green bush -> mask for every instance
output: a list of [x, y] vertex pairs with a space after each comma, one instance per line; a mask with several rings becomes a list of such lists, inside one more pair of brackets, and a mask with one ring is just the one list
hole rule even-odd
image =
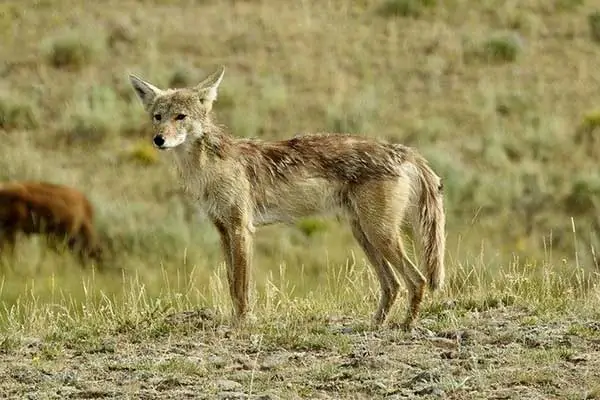
[[379, 11], [380, 15], [391, 17], [410, 17], [415, 18], [421, 16], [427, 8], [431, 8], [437, 4], [437, 0], [388, 0], [380, 7]]

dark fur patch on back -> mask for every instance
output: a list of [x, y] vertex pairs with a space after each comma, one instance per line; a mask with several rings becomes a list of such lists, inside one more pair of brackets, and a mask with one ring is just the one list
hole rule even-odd
[[[247, 140], [239, 143], [240, 155], [246, 162], [248, 175], [252, 180], [262, 176], [276, 176], [281, 179], [290, 179], [296, 171], [306, 171], [314, 177], [320, 177], [341, 180], [353, 185], [373, 179], [390, 178], [398, 176], [399, 172], [398, 166], [413, 156], [411, 150], [404, 146], [397, 144], [392, 144], [349, 135], [337, 134], [312, 134], [304, 136], [297, 136], [288, 140], [269, 142], [264, 142], [256, 140]], [[263, 168], [268, 171], [258, 171]]]

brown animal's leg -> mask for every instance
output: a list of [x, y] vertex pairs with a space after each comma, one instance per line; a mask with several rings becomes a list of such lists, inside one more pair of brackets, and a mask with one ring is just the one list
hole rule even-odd
[[226, 225], [217, 219], [212, 219], [213, 223], [219, 232], [222, 250], [225, 260], [228, 284], [231, 298], [235, 305], [236, 294], [234, 280], [234, 275], [232, 253], [230, 238]]
[[84, 263], [90, 259], [94, 260], [101, 264], [102, 260], [102, 251], [98, 244], [96, 235], [90, 223], [84, 222], [81, 226], [79, 232], [75, 238], [75, 242], [81, 262]]
[[15, 250], [17, 233], [18, 232], [10, 230], [4, 232], [0, 237], [1, 242], [0, 247], [2, 253], [8, 252], [11, 255], [13, 255]]
[[390, 266], [386, 260], [382, 258], [375, 248], [368, 240], [361, 228], [357, 219], [350, 222], [353, 234], [368, 258], [375, 271], [380, 284], [381, 294], [379, 305], [373, 319], [374, 326], [380, 326], [385, 320], [396, 299], [399, 288], [399, 283]]
[[24, 202], [17, 202], [16, 204], [12, 204], [9, 217], [3, 221], [2, 233], [0, 235], [3, 239], [2, 248], [3, 252], [7, 251], [11, 256], [14, 255], [16, 246], [17, 236], [20, 232], [26, 235], [31, 234], [31, 229], [28, 219], [30, 216], [29, 210]]
[[251, 233], [248, 228], [247, 218], [243, 215], [237, 215], [232, 216], [228, 231], [230, 240], [232, 264], [234, 295], [234, 303], [236, 314], [239, 320], [243, 320], [248, 311], [249, 293], [249, 282], [250, 278], [249, 273], [252, 255], [252, 240]]
[[17, 232], [13, 231], [11, 231], [7, 236], [7, 240], [8, 246], [11, 252], [14, 252], [16, 247], [17, 237]]
[[95, 215], [94, 211], [93, 206], [90, 202], [86, 200], [85, 203], [85, 209], [86, 221], [83, 226], [84, 234], [87, 239], [88, 246], [89, 252], [89, 257], [96, 261], [101, 265], [106, 261], [105, 257], [106, 255], [103, 247], [100, 242], [98, 234], [94, 227]]
[[[72, 237], [71, 235], [67, 236], [66, 245], [70, 252], [78, 256], [81, 264], [84, 264], [86, 260], [85, 253], [85, 247], [82, 242], [82, 239], [77, 235]], [[57, 239], [59, 238], [57, 235]]]
[[56, 242], [66, 246], [68, 250], [75, 254], [81, 254], [84, 247], [84, 238], [81, 233], [81, 226], [78, 226], [74, 221], [70, 221], [65, 218], [58, 220], [47, 227], [48, 233], [48, 237], [52, 237]]

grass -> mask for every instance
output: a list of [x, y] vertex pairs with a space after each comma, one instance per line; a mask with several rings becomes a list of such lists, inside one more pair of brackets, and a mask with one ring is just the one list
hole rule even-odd
[[[48, 250], [39, 239], [20, 240], [15, 258], [0, 257], [0, 340], [2, 391], [9, 396], [82, 397], [134, 396], [181, 397], [192, 393], [209, 398], [231, 391], [264, 396], [340, 398], [417, 397], [598, 398], [598, 315], [599, 175], [597, 165], [599, 80], [591, 66], [598, 65], [596, 7], [585, 1], [473, 2], [463, 1], [305, 1], [286, 6], [270, 0], [259, 2], [170, 2], [154, 0], [84, 4], [73, 0], [39, 1], [31, 9], [14, 0], [0, 4], [0, 76], [0, 173], [2, 180], [39, 179], [71, 184], [86, 192], [96, 207], [99, 232], [115, 256], [110, 269], [101, 272], [79, 266], [70, 255]], [[427, 296], [419, 326], [414, 332], [369, 328], [369, 319], [377, 301], [377, 284], [347, 226], [334, 220], [307, 219], [290, 226], [268, 227], [257, 232], [253, 272], [254, 320], [242, 327], [233, 326], [217, 232], [179, 195], [169, 156], [151, 149], [148, 124], [126, 77], [130, 71], [162, 87], [193, 85], [217, 63], [227, 67], [215, 110], [234, 135], [276, 139], [307, 131], [340, 130], [416, 145], [444, 178], [448, 219], [447, 288], [441, 293]], [[402, 295], [391, 319], [400, 321], [406, 301]]]
[[[155, 393], [168, 397], [196, 393], [205, 398], [251, 394], [267, 396], [310, 396], [320, 393], [336, 396], [365, 398], [395, 394], [416, 395], [436, 394], [462, 398], [483, 393], [490, 396], [509, 392], [518, 397], [538, 395], [579, 396], [596, 391], [598, 358], [594, 357], [600, 332], [597, 322], [598, 289], [590, 289], [583, 271], [548, 272], [549, 267], [511, 265], [505, 273], [491, 272], [483, 265], [460, 265], [444, 292], [426, 301], [419, 329], [409, 333], [387, 328], [373, 331], [367, 319], [376, 301], [373, 272], [361, 261], [342, 267], [329, 267], [325, 281], [299, 288], [307, 293], [296, 297], [285, 267], [269, 278], [255, 303], [255, 317], [242, 327], [232, 324], [228, 316], [229, 299], [225, 296], [222, 265], [208, 276], [192, 271], [189, 276], [174, 282], [161, 270], [161, 291], [153, 293], [138, 277], [114, 277], [114, 285], [121, 288], [113, 294], [104, 293], [101, 280], [95, 275], [81, 279], [82, 294], [56, 286], [57, 278], [48, 283], [52, 303], [41, 302], [32, 286], [19, 302], [5, 308], [0, 321], [5, 329], [0, 347], [4, 359], [3, 372], [11, 378], [2, 382], [2, 391], [15, 396], [33, 392], [82, 396], [128, 396]], [[405, 305], [402, 300], [391, 319], [399, 319]], [[198, 290], [197, 279], [202, 275], [209, 287]], [[565, 376], [564, 363], [571, 366]]]

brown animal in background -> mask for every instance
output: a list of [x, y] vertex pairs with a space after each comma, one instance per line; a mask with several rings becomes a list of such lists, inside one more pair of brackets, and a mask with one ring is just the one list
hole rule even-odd
[[94, 212], [91, 204], [84, 194], [73, 188], [67, 186], [45, 182], [38, 182], [25, 181], [4, 183], [0, 185], [0, 242], [3, 249], [9, 246], [13, 251], [18, 233], [27, 235], [42, 234], [55, 241], [65, 240], [69, 249], [78, 254], [82, 262], [89, 258], [101, 262], [102, 255], [93, 226], [94, 218]]
[[[221, 67], [194, 88], [162, 90], [130, 74], [131, 83], [153, 123], [154, 145], [160, 149], [172, 149], [184, 189], [203, 207], [219, 232], [227, 266], [230, 292], [237, 316], [242, 319], [248, 312], [249, 271], [252, 247], [252, 236], [257, 226], [280, 222], [290, 222], [297, 218], [326, 213], [340, 213], [348, 218], [353, 234], [375, 269], [381, 288], [381, 299], [373, 320], [377, 326], [384, 322], [398, 294], [399, 284], [394, 270], [405, 280], [409, 294], [409, 308], [402, 327], [408, 328], [417, 316], [426, 284], [435, 291], [444, 283], [445, 216], [441, 180], [417, 151], [409, 147], [362, 137], [342, 134], [312, 134], [281, 141], [268, 141], [235, 138], [226, 133], [215, 123], [211, 111], [225, 69]], [[425, 277], [407, 256], [401, 238], [401, 226], [407, 219], [410, 223], [424, 253]]]

